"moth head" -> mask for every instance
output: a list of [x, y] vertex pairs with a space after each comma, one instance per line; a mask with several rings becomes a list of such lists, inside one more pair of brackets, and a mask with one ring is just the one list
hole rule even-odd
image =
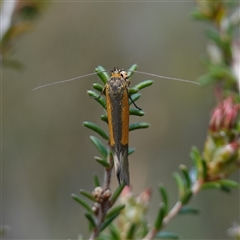
[[121, 77], [123, 77], [124, 79], [128, 79], [129, 77], [127, 72], [123, 70], [120, 71]]

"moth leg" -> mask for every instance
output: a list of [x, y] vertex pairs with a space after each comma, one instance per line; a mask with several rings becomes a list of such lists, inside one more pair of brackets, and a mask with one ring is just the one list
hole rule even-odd
[[138, 107], [132, 99], [129, 93], [129, 97], [131, 101], [136, 108], [140, 110], [143, 110], [139, 107]]

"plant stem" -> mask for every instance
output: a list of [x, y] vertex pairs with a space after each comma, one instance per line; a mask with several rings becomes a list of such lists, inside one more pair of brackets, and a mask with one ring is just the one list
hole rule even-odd
[[[179, 212], [184, 204], [183, 205], [181, 201], [177, 201], [175, 205], [173, 207], [165, 217], [162, 224], [161, 229], [165, 227], [167, 226], [172, 219], [176, 217]], [[200, 190], [203, 182], [199, 180], [197, 180], [193, 185], [191, 189], [192, 193], [192, 196], [196, 195]], [[160, 229], [158, 229], [152, 228], [145, 237], [144, 240], [150, 240], [154, 238], [157, 233]]]
[[[99, 209], [98, 213], [96, 217], [96, 227], [94, 228], [93, 229], [90, 235], [89, 240], [92, 240], [98, 237], [101, 226], [108, 211], [111, 207], [112, 205], [108, 198], [107, 200], [97, 204], [99, 204]], [[110, 189], [111, 176], [113, 165], [113, 161], [112, 156], [110, 153], [110, 149], [108, 145], [108, 158], [107, 160], [111, 167], [105, 168], [104, 174], [103, 187], [103, 192]]]

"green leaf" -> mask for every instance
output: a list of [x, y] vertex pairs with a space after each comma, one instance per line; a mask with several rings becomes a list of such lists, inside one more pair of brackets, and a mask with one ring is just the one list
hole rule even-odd
[[100, 117], [102, 121], [106, 122], [108, 125], [108, 119], [106, 114], [102, 114]]
[[101, 104], [101, 105], [105, 110], [106, 108], [106, 100], [103, 98], [99, 96], [101, 95], [92, 90], [88, 90], [87, 92], [89, 96], [93, 98], [95, 100], [100, 104]]
[[170, 232], [160, 232], [156, 234], [155, 237], [155, 238], [160, 239], [169, 239], [167, 240], [172, 239], [179, 239], [179, 236], [174, 233]]
[[232, 72], [228, 65], [224, 64], [211, 64], [209, 67], [209, 71], [211, 75], [215, 78], [226, 78], [226, 80], [235, 81], [235, 77]]
[[132, 107], [129, 111], [130, 116], [131, 115], [138, 116], [144, 116], [145, 114], [145, 112], [141, 110], [134, 108], [133, 110]]
[[97, 137], [91, 136], [90, 137], [91, 142], [95, 145], [98, 150], [104, 158], [107, 158], [108, 154], [108, 153], [107, 149], [101, 141], [101, 139], [100, 141]]
[[207, 164], [205, 160], [203, 158], [201, 162], [202, 162], [202, 176], [203, 180], [206, 180], [207, 178], [207, 172], [208, 168], [207, 170]]
[[[98, 237], [94, 239], [99, 240], [111, 240], [113, 239], [109, 236], [110, 235], [102, 232], [100, 233], [99, 233]], [[85, 238], [84, 240], [86, 240]]]
[[238, 188], [239, 186], [240, 185], [236, 182], [228, 179], [220, 179], [222, 180], [214, 181], [220, 184], [222, 186], [232, 188]]
[[96, 187], [97, 187], [101, 186], [99, 178], [97, 174], [98, 173], [94, 173], [93, 178], [95, 188]]
[[88, 219], [90, 227], [90, 229], [92, 229], [96, 227], [96, 224], [93, 216], [89, 213], [85, 213], [85, 217]]
[[199, 209], [194, 208], [194, 207], [187, 206], [183, 206], [179, 212], [179, 214], [199, 214]]
[[114, 224], [109, 224], [109, 230], [111, 235], [111, 239], [117, 240], [121, 240], [120, 232], [119, 231], [115, 226]]
[[18, 10], [18, 15], [20, 12], [22, 20], [27, 21], [25, 22], [29, 21], [29, 23], [35, 19], [40, 15], [40, 13], [43, 9], [43, 5], [39, 2], [40, 3], [35, 5], [31, 5], [25, 4], [27, 5], [22, 5]]
[[225, 192], [229, 193], [231, 190], [231, 188], [225, 186], [221, 186], [221, 188], [220, 189]]
[[[205, 85], [216, 81], [221, 82], [225, 84], [225, 87], [229, 88], [231, 84], [235, 86], [236, 82], [236, 79], [228, 65], [224, 64], [213, 64], [209, 63], [208, 65], [209, 71], [207, 74], [199, 78], [199, 80], [201, 85]], [[227, 48], [231, 48], [227, 44], [225, 52], [228, 51], [230, 52], [227, 54], [231, 55], [231, 50]]]
[[166, 213], [165, 204], [163, 203], [161, 203], [159, 209], [157, 217], [155, 221], [155, 224], [154, 225], [156, 230], [159, 230], [161, 228], [164, 217], [165, 211]]
[[127, 73], [127, 74], [129, 77], [129, 78], [133, 75], [135, 70], [138, 68], [137, 64], [133, 64], [129, 69]]
[[119, 214], [119, 213], [120, 212], [116, 213], [108, 218], [105, 219], [105, 220], [102, 224], [100, 228], [100, 232], [104, 230]]
[[201, 187], [201, 189], [220, 189], [221, 187], [222, 186], [218, 183], [214, 182], [206, 182], [208, 183], [204, 183]]
[[165, 206], [165, 209], [166, 213], [165, 211], [164, 216], [166, 216], [168, 212], [168, 198], [166, 188], [162, 185], [159, 186], [159, 191], [161, 195], [162, 199], [163, 202]]
[[198, 9], [195, 10], [190, 13], [192, 14], [190, 14], [193, 19], [198, 20], [209, 20], [209, 18]]
[[97, 83], [93, 83], [93, 88], [101, 93], [102, 93], [104, 86], [101, 84]]
[[144, 81], [143, 81], [134, 86], [133, 88], [136, 89], [140, 90], [144, 88], [148, 87], [152, 85], [154, 81], [152, 80], [146, 80]]
[[185, 188], [183, 180], [179, 174], [178, 173], [174, 173], [174, 177], [178, 186], [179, 194], [179, 198], [182, 198], [184, 196], [185, 192]]
[[191, 180], [186, 166], [184, 165], [180, 165], [180, 170], [182, 171], [185, 181], [186, 188], [189, 189], [191, 186]]
[[220, 32], [214, 29], [208, 29], [206, 32], [207, 37], [212, 40], [212, 41], [216, 43], [216, 45], [220, 46], [221, 48], [222, 44], [222, 40], [221, 37], [219, 33]]
[[92, 193], [86, 191], [82, 189], [81, 188], [80, 192], [82, 195], [95, 202], [96, 200], [92, 194]]
[[147, 128], [151, 125], [149, 123], [145, 122], [136, 122], [138, 123], [133, 123], [129, 125], [129, 131], [133, 131], [134, 130]]
[[128, 155], [132, 154], [136, 149], [134, 148], [129, 148], [128, 151]]
[[108, 71], [104, 70], [106, 69], [101, 66], [97, 66], [99, 67], [95, 68], [95, 71], [100, 79], [101, 79], [104, 84], [105, 85], [110, 78], [110, 74], [109, 76]]
[[137, 236], [139, 236], [139, 239], [144, 239], [144, 238], [147, 234], [149, 231], [149, 227], [150, 227], [147, 219], [145, 218], [144, 218], [140, 221], [142, 221], [141, 224], [141, 225], [137, 232]]
[[187, 203], [190, 199], [192, 197], [192, 193], [191, 189], [187, 189], [184, 195], [180, 200], [181, 201], [183, 205]]
[[127, 239], [134, 239], [134, 234], [137, 227], [138, 226], [134, 223], [132, 223], [127, 233], [126, 238]]
[[[239, 5], [239, 2], [235, 1], [227, 1], [229, 2], [224, 2], [224, 4], [228, 9], [229, 7], [229, 11], [231, 8], [237, 7], [235, 6]], [[238, 24], [240, 20], [240, 19], [238, 19]]]
[[106, 168], [110, 168], [111, 167], [109, 163], [104, 159], [98, 157], [94, 157], [96, 161], [102, 165], [102, 166]]
[[197, 174], [197, 179], [202, 179], [202, 173], [203, 169], [202, 171], [203, 166], [202, 159], [201, 155], [199, 151], [196, 147], [192, 147], [190, 154], [190, 156], [194, 164]]
[[138, 89], [133, 87], [134, 88], [128, 88], [128, 94], [131, 95], [137, 93], [139, 90]]
[[208, 73], [204, 75], [199, 77], [197, 80], [197, 82], [199, 82], [201, 86], [206, 86], [212, 83], [217, 81], [217, 80], [216, 78], [212, 76], [213, 75]]
[[8, 59], [4, 58], [3, 60], [2, 58], [2, 66], [6, 68], [13, 68], [15, 70], [20, 71], [24, 69], [24, 65], [19, 61], [14, 59]]
[[95, 124], [91, 122], [87, 121], [86, 121], [82, 123], [84, 124], [83, 125], [88, 128], [94, 131], [100, 135], [102, 137], [107, 140], [109, 140], [109, 138], [107, 134], [102, 128]]
[[86, 210], [92, 213], [92, 209], [86, 201], [81, 198], [77, 195], [76, 194], [72, 194], [72, 198], [82, 205]]
[[105, 158], [100, 157], [96, 156], [94, 156], [94, 158], [97, 162], [98, 160], [102, 161], [106, 161], [107, 163], [107, 159]]
[[124, 210], [125, 206], [124, 204], [120, 205], [119, 205], [110, 210], [110, 211], [107, 213], [106, 218], [112, 217], [110, 216], [117, 214], [115, 213], [120, 213], [123, 208]]
[[126, 185], [123, 184], [119, 185], [113, 194], [110, 199], [111, 205], [111, 206], [115, 203], [122, 191], [125, 186]]
[[[141, 94], [139, 93], [135, 93], [137, 94], [133, 94], [131, 97], [133, 101], [134, 102], [135, 102], [140, 98]], [[129, 105], [133, 104], [132, 103], [132, 102], [129, 98]]]

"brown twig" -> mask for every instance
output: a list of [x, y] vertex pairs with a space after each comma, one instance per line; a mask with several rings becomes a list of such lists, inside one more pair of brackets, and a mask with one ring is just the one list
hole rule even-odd
[[108, 211], [111, 208], [112, 204], [110, 200], [110, 196], [111, 196], [109, 189], [110, 189], [110, 185], [112, 172], [113, 166], [113, 161], [109, 146], [108, 147], [108, 157], [107, 162], [109, 163], [110, 167], [106, 167], [104, 173], [104, 177], [102, 190], [101, 195], [101, 199], [94, 204], [95, 210], [95, 217], [96, 215], [95, 221], [96, 225], [93, 229], [90, 235], [89, 240], [92, 240], [96, 238], [99, 234], [101, 226]]
[[[183, 206], [184, 205], [181, 201], [177, 201], [175, 205], [173, 207], [165, 217], [163, 220], [163, 223], [161, 229], [167, 226], [172, 219], [175, 218]], [[201, 188], [202, 182], [198, 180], [193, 185], [191, 189], [192, 193], [192, 196], [196, 195], [200, 190]], [[159, 233], [159, 229], [157, 230], [156, 228], [152, 228], [145, 237], [144, 240], [149, 240], [154, 239], [154, 238], [158, 231]]]

